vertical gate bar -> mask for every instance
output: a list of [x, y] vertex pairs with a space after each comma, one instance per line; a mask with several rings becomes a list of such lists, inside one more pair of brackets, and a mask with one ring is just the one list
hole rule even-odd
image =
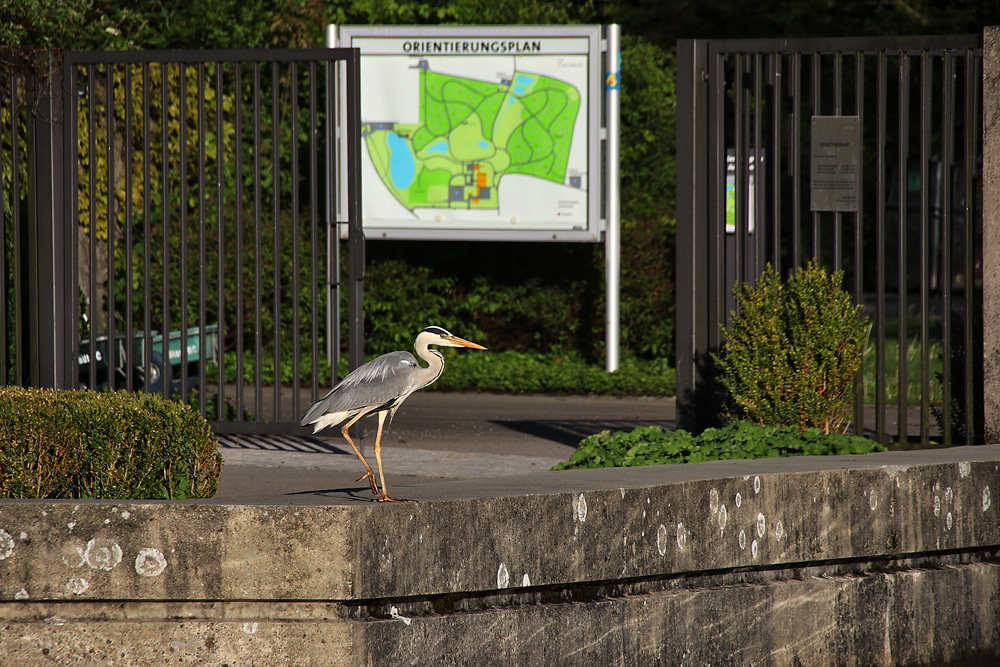
[[280, 210], [280, 139], [281, 129], [279, 125], [280, 112], [279, 101], [279, 89], [280, 75], [278, 62], [274, 61], [271, 66], [272, 138], [272, 213], [273, 235], [272, 239], [273, 257], [272, 261], [273, 281], [273, 356], [274, 373], [273, 390], [273, 421], [281, 421], [281, 264], [280, 259], [281, 255], [280, 240], [281, 233]]
[[[14, 248], [12, 268], [5, 263], [6, 253], [0, 251], [0, 281], [2, 281], [4, 298], [0, 300], [0, 316], [5, 324], [8, 320], [7, 299], [6, 295], [13, 294], [12, 310], [14, 350], [23, 349], [20, 334], [21, 322], [19, 308], [19, 283], [20, 269], [18, 259], [20, 254], [18, 205], [19, 189], [18, 177], [19, 167], [19, 129], [17, 104], [19, 79], [17, 71], [12, 68], [7, 79], [9, 85], [10, 97], [9, 103], [11, 120], [10, 131], [11, 161], [12, 169], [9, 193], [5, 191], [3, 196], [11, 200], [11, 218], [9, 222], [4, 219], [4, 207], [0, 201], [0, 247], [5, 248], [10, 242]], [[22, 379], [21, 368], [21, 360], [24, 355], [15, 354], [13, 358], [7, 357], [10, 344], [7, 326], [2, 326], [3, 334], [0, 340], [3, 346], [0, 350], [0, 356], [3, 360], [0, 370], [2, 374], [0, 381], [4, 385], [19, 385]], [[11, 227], [11, 235], [6, 234], [8, 223]]]
[[278, 123], [281, 112], [279, 105], [280, 74], [277, 61], [271, 63], [271, 210], [271, 221], [273, 229], [271, 244], [273, 255], [274, 302], [273, 306], [274, 330], [274, 385], [272, 389], [274, 400], [274, 421], [281, 421], [281, 261], [281, 194], [280, 161], [281, 129]]
[[899, 66], [898, 135], [897, 180], [898, 184], [897, 201], [899, 218], [898, 255], [898, 331], [899, 349], [897, 421], [899, 443], [906, 443], [908, 436], [908, 371], [907, 366], [908, 330], [908, 301], [907, 226], [909, 134], [909, 54], [901, 49]]
[[[854, 228], [854, 295], [856, 304], [864, 304], [864, 279], [863, 242], [864, 201], [863, 196], [864, 189], [859, 186], [857, 209]], [[865, 64], [863, 51], [856, 51], [855, 56], [855, 113], [863, 136], [865, 124], [864, 101]], [[855, 434], [864, 436], [865, 429], [863, 363], [858, 372], [855, 384]], [[863, 165], [865, 160], [860, 160], [858, 166], [857, 183], [864, 183]]]
[[[328, 250], [327, 261], [332, 265], [326, 291], [328, 307], [327, 327], [333, 327], [328, 329], [328, 358], [333, 370], [332, 377], [339, 379], [339, 373], [341, 353], [341, 338], [340, 333], [343, 327], [342, 304], [345, 300], [344, 295], [345, 280], [341, 256], [341, 231], [345, 228], [339, 225], [325, 228], [332, 239], [332, 250]], [[347, 154], [343, 147], [345, 139], [341, 137], [339, 141], [335, 139], [339, 127], [327, 124], [327, 136], [333, 149], [326, 154], [329, 165], [327, 187], [328, 196], [327, 212], [328, 220], [338, 222], [339, 215], [344, 215], [344, 210], [334, 204], [338, 196], [339, 188], [345, 187], [348, 180], [338, 173], [336, 156]], [[338, 118], [346, 118], [349, 94], [341, 96], [339, 82], [334, 92], [328, 92], [326, 102], [329, 114], [342, 113]], [[332, 63], [327, 63], [327, 74], [330, 83], [339, 81], [338, 76], [347, 77], [347, 62], [338, 62], [334, 71]], [[348, 303], [347, 321], [349, 327], [352, 317]], [[359, 433], [363, 433], [363, 427], [359, 425]], [[351, 249], [348, 241], [348, 255]], [[350, 352], [348, 358], [350, 367]], [[358, 84], [360, 92], [360, 79]]]
[[921, 54], [921, 100], [920, 177], [921, 181], [920, 218], [920, 303], [921, 315], [920, 326], [921, 371], [920, 434], [921, 442], [926, 445], [929, 441], [929, 419], [930, 415], [929, 396], [930, 388], [929, 365], [929, 320], [931, 314], [929, 308], [930, 260], [930, 179], [929, 166], [931, 155], [932, 63], [930, 53], [925, 50]]
[[97, 265], [96, 202], [97, 158], [95, 108], [94, 94], [95, 68], [91, 63], [87, 68], [88, 74], [87, 89], [88, 119], [88, 182], [89, 198], [88, 205], [89, 231], [89, 300], [88, 309], [89, 319], [88, 323], [90, 347], [89, 353], [90, 357], [89, 368], [88, 386], [91, 390], [97, 386], [97, 333], [96, 329], [97, 311], [96, 297], [97, 291]]
[[[361, 155], [360, 130], [360, 51], [353, 51], [351, 58], [347, 62], [347, 128], [343, 139], [347, 145], [348, 194], [349, 280], [350, 284], [349, 297], [350, 322], [349, 339], [349, 360], [352, 370], [363, 364], [364, 336], [363, 303], [363, 282], [365, 263], [365, 241], [362, 227], [361, 176], [359, 168]], [[333, 67], [329, 67], [327, 76], [328, 100], [332, 100], [334, 82]], [[328, 211], [335, 211], [332, 188], [328, 193]], [[336, 227], [328, 224], [327, 228], [332, 235]], [[333, 118], [333, 106], [329, 104], [329, 117]], [[334, 152], [331, 145], [328, 149], [331, 158]]]
[[791, 162], [792, 212], [792, 251], [790, 271], [796, 270], [800, 265], [802, 223], [801, 206], [801, 159], [800, 155], [801, 123], [800, 107], [801, 103], [801, 53], [795, 52], [792, 56], [791, 63], [792, 77], [791, 90], [792, 94], [791, 107], [791, 121], [789, 147], [789, 157]]
[[224, 153], [224, 89], [223, 62], [217, 62], [215, 68], [215, 94], [216, 106], [215, 110], [216, 126], [215, 130], [216, 194], [216, 215], [217, 249], [216, 267], [217, 273], [217, 306], [216, 311], [217, 323], [217, 347], [216, 351], [217, 371], [217, 401], [216, 418], [221, 421], [226, 419], [226, 392], [224, 368], [225, 338], [226, 331], [225, 308], [226, 304], [225, 293], [225, 228]]
[[983, 364], [983, 359], [974, 359], [975, 341], [977, 325], [975, 287], [975, 208], [974, 191], [975, 163], [977, 156], [976, 138], [981, 137], [978, 126], [979, 106], [978, 92], [981, 79], [972, 50], [966, 50], [965, 110], [965, 143], [965, 176], [964, 180], [965, 192], [964, 230], [965, 294], [964, 355], [965, 359], [964, 388], [964, 407], [966, 444], [975, 444], [982, 434], [976, 432], [976, 396], [977, 392], [975, 368], [977, 364]]
[[782, 97], [782, 55], [774, 52], [771, 56], [771, 68], [770, 72], [772, 89], [771, 102], [771, 140], [769, 144], [770, 162], [768, 171], [770, 175], [772, 228], [772, 261], [775, 272], [781, 276], [781, 224], [782, 220], [781, 175]]
[[80, 314], [79, 307], [80, 282], [79, 231], [79, 112], [78, 99], [79, 74], [77, 62], [64, 54], [63, 65], [65, 127], [67, 139], [64, 144], [64, 175], [63, 182], [66, 189], [63, 199], [65, 214], [65, 227], [68, 237], [67, 260], [64, 269], [66, 273], [64, 281], [68, 303], [74, 304], [65, 317], [71, 353], [67, 388], [79, 389]]
[[188, 242], [188, 176], [187, 153], [188, 118], [187, 95], [187, 63], [182, 61], [179, 65], [179, 148], [180, 194], [179, 201], [180, 239], [180, 289], [179, 293], [180, 309], [180, 396], [183, 403], [188, 403], [188, 364], [187, 345], [189, 281]]
[[[18, 258], [20, 254], [18, 202], [19, 194], [19, 185], [18, 181], [20, 144], [19, 139], [18, 107], [17, 103], [20, 74], [12, 67], [6, 78], [9, 93], [11, 162], [12, 168], [10, 189], [3, 192], [4, 199], [0, 205], [0, 248], [7, 248], [9, 242], [14, 249], [12, 267], [6, 263], [6, 252], [0, 252], [0, 284], [4, 297], [0, 299], [0, 322], [4, 323], [8, 322], [7, 295], [13, 295], [12, 311], [14, 350], [23, 349], [20, 336], [21, 322], [19, 308], [19, 278], [20, 274]], [[12, 358], [7, 355], [11, 344], [8, 327], [0, 325], [0, 385], [19, 385], [22, 379], [21, 370], [21, 360], [24, 355], [16, 354]], [[9, 221], [5, 219], [4, 203], [10, 198], [12, 215]], [[9, 224], [11, 228], [11, 234], [6, 233]], [[0, 148], [4, 144], [0, 136]]]
[[[821, 115], [822, 109], [821, 81], [822, 77], [822, 54], [815, 51], [812, 55], [811, 98], [811, 116]], [[812, 227], [812, 242], [811, 249], [812, 257], [819, 261], [821, 244], [821, 229], [820, 224], [821, 220], [819, 211], [813, 211], [811, 215]]]
[[[342, 186], [345, 180], [337, 170], [337, 155], [347, 156], [350, 148], [341, 149], [342, 144], [338, 142], [338, 128], [328, 120], [325, 133], [327, 148], [325, 152], [326, 173], [324, 206], [326, 243], [326, 275], [324, 289], [327, 306], [327, 316], [325, 320], [327, 357], [331, 366], [331, 380], [337, 380], [339, 372], [342, 286], [344, 282], [340, 260], [340, 216], [345, 214], [336, 204], [338, 183]], [[349, 223], [347, 229], [348, 262], [347, 275], [348, 366], [350, 371], [363, 363], [363, 300], [355, 290], [353, 275], [358, 254], [365, 251], [363, 236], [356, 245]], [[324, 101], [328, 119], [349, 117], [348, 107], [353, 104], [352, 72], [348, 72], [353, 62], [328, 61], [324, 69], [326, 90]], [[360, 440], [363, 436], [363, 425], [359, 424], [355, 427]], [[339, 142], [349, 142], [348, 138], [341, 133]], [[338, 74], [346, 84], [338, 88]], [[338, 92], [349, 89], [341, 100]], [[360, 270], [364, 271], [364, 261], [362, 256]], [[346, 180], [350, 191], [350, 174]], [[360, 95], [360, 83], [356, 93]]]
[[161, 279], [162, 301], [161, 350], [163, 366], [162, 371], [163, 382], [162, 393], [165, 399], [171, 398], [172, 366], [169, 355], [170, 301], [169, 267], [170, 263], [170, 217], [169, 213], [170, 199], [170, 171], [166, 166], [170, 164], [169, 121], [169, 68], [166, 62], [160, 64], [161, 102], [161, 189], [162, 226], [161, 231]]
[[151, 336], [151, 257], [151, 209], [152, 193], [150, 158], [151, 116], [151, 80], [150, 63], [142, 64], [143, 93], [142, 102], [143, 172], [143, 370], [143, 391], [151, 392], [152, 343]]
[[[8, 353], [7, 298], [12, 287], [8, 282], [8, 268], [6, 260], [7, 252], [0, 252], [0, 295], [4, 295], [0, 299], [0, 386], [6, 386], [12, 384], [9, 375]], [[0, 180], [0, 248], [8, 248], [7, 222], [5, 212], [9, 194]], [[12, 99], [16, 91], [16, 72], [12, 67], [0, 83], [0, 109], [5, 105], [5, 94], [9, 91]], [[3, 162], [4, 127], [0, 124], [0, 162]], [[16, 153], [18, 144], [16, 136], [12, 132], [10, 142], [12, 154]], [[11, 126], [15, 123], [12, 115]]]
[[947, 447], [952, 445], [952, 347], [951, 343], [952, 297], [952, 181], [954, 153], [955, 88], [954, 90], [955, 64], [952, 50], [946, 50], [943, 55], [942, 66], [942, 131], [941, 176], [942, 204], [941, 210], [942, 222], [942, 231], [941, 282], [943, 310], [942, 323], [942, 342], [943, 346], [942, 361], [942, 415], [941, 426], [943, 433], [943, 444]]
[[[843, 56], [842, 52], [836, 51], [833, 58], [834, 76], [834, 116], [842, 116], [843, 102]], [[843, 239], [842, 225], [843, 221], [843, 212], [835, 211], [833, 217], [833, 271], [840, 271], [843, 267], [842, 255]]]
[[677, 193], [677, 214], [682, 223], [677, 225], [676, 240], [678, 250], [676, 266], [677, 284], [688, 286], [677, 290], [676, 319], [676, 352], [678, 415], [681, 424], [690, 427], [696, 420], [695, 407], [689, 399], [698, 380], [697, 359], [706, 347], [700, 313], [707, 304], [704, 294], [707, 281], [703, 240], [708, 231], [707, 201], [708, 195], [703, 183], [708, 171], [706, 167], [708, 151], [705, 101], [708, 97], [707, 63], [704, 56], [707, 45], [704, 41], [680, 40], [677, 46]]
[[886, 184], [887, 165], [886, 160], [887, 142], [888, 66], [886, 51], [879, 51], [877, 65], [877, 92], [876, 111], [877, 115], [876, 196], [876, 265], [875, 375], [876, 439], [883, 444], [887, 441], [886, 417], [886, 349], [885, 345], [886, 301]]
[[[318, 162], [317, 75], [317, 65], [314, 60], [309, 66], [309, 93], [310, 99], [309, 124], [309, 183], [310, 246], [311, 340], [311, 386], [310, 401], [316, 401], [319, 397], [319, 292], [321, 283], [318, 262], [319, 245], [318, 230], [319, 185]], [[337, 377], [335, 368], [330, 370], [333, 377]]]
[[754, 148], [753, 152], [754, 168], [754, 185], [753, 189], [754, 201], [754, 215], [753, 239], [754, 253], [751, 274], [755, 280], [762, 270], [764, 247], [762, 240], [766, 228], [765, 205], [766, 180], [765, 176], [766, 172], [762, 165], [763, 118], [764, 114], [763, 99], [763, 54], [759, 52], [755, 54], [754, 71]]
[[293, 348], [292, 371], [292, 417], [300, 416], [300, 392], [299, 379], [301, 370], [300, 327], [300, 218], [298, 153], [299, 139], [299, 114], [298, 101], [299, 97], [298, 62], [291, 62], [289, 76], [290, 101], [291, 195], [292, 259], [292, 340]]
[[[199, 409], [202, 416], [207, 415], [206, 374], [206, 336], [205, 329], [207, 321], [207, 285], [206, 192], [206, 98], [205, 63], [199, 61], [197, 70], [198, 120], [198, 215], [199, 243], [198, 330], [199, 355], [198, 360], [198, 387]], [[187, 334], [185, 332], [182, 344], [187, 347]]]
[[712, 92], [709, 107], [709, 154], [709, 190], [713, 195], [710, 205], [709, 256], [709, 297], [711, 305], [707, 329], [709, 349], [720, 349], [722, 344], [721, 326], [725, 321], [726, 292], [725, 273], [726, 195], [725, 191], [727, 166], [725, 132], [725, 57], [713, 49], [709, 55], [709, 85]]
[[243, 188], [244, 179], [243, 152], [243, 98], [242, 63], [236, 62], [234, 66], [234, 146], [235, 180], [235, 273], [236, 299], [235, 305], [236, 325], [236, 380], [235, 384], [237, 421], [244, 421], [244, 330], [245, 326], [244, 315], [244, 284], [243, 201], [244, 197]]
[[115, 164], [114, 146], [115, 142], [114, 111], [114, 94], [113, 65], [107, 64], [105, 72], [105, 82], [104, 103], [106, 136], [107, 200], [107, 363], [108, 374], [107, 383], [110, 389], [117, 389], [117, 345], [115, 327], [116, 299], [114, 273], [114, 255], [115, 237], [114, 230], [116, 225], [114, 180]]
[[[726, 289], [727, 293], [736, 285], [742, 284], [746, 279], [744, 261], [744, 254], [748, 216], [748, 187], [749, 183], [746, 151], [747, 97], [745, 82], [746, 56], [738, 52], [735, 56], [733, 79], [734, 103], [734, 112], [733, 116], [734, 128], [733, 150], [734, 154], [734, 197], [735, 201], [734, 230], [735, 251], [731, 260], [727, 255], [724, 266], [727, 270], [731, 262], [734, 267], [733, 284], [726, 280]], [[728, 239], [726, 239], [724, 254], [728, 255]], [[729, 324], [727, 317], [723, 321]]]
[[256, 61], [253, 65], [253, 140], [254, 154], [253, 163], [254, 195], [254, 283], [255, 287], [254, 302], [255, 324], [254, 330], [255, 372], [255, 418], [260, 421], [263, 410], [263, 388], [262, 365], [263, 360], [262, 321], [263, 300], [262, 295], [263, 288], [262, 281], [262, 219], [261, 134], [261, 63]]
[[125, 282], [126, 297], [125, 314], [125, 349], [126, 389], [131, 392], [135, 390], [133, 369], [136, 369], [136, 360], [132, 358], [134, 334], [134, 292], [132, 279], [134, 267], [132, 250], [133, 246], [133, 180], [132, 169], [133, 165], [132, 90], [132, 63], [124, 63], [124, 109], [125, 127], [124, 131], [125, 187]]
[[[11, 182], [12, 216], [11, 220], [14, 252], [13, 262], [12, 285], [14, 296], [14, 340], [15, 350], [25, 350], [23, 331], [24, 326], [23, 307], [22, 258], [21, 208], [19, 204], [21, 197], [20, 173], [21, 133], [19, 119], [20, 111], [18, 101], [18, 78], [21, 86], [28, 85], [24, 78], [12, 73], [11, 109], [12, 129], [12, 165]], [[24, 365], [25, 354], [15, 354], [14, 361], [15, 385], [26, 385], [27, 379], [26, 375], [28, 370]]]

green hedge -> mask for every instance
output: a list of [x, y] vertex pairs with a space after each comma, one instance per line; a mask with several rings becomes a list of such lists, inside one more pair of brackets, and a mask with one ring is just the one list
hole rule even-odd
[[761, 425], [739, 421], [723, 428], [709, 428], [697, 437], [684, 430], [669, 431], [656, 427], [641, 427], [629, 432], [616, 432], [604, 431], [584, 439], [569, 459], [554, 466], [553, 470], [580, 468], [618, 467], [731, 459], [744, 459], [802, 455], [860, 454], [886, 450], [883, 445], [863, 437], [837, 433], [825, 434], [818, 428], [809, 428], [801, 431], [797, 428]]
[[446, 365], [443, 374], [430, 388], [435, 390], [507, 393], [589, 394], [611, 396], [672, 396], [675, 389], [675, 374], [664, 359], [657, 362], [643, 362], [627, 358], [616, 372], [609, 373], [601, 366], [592, 365], [573, 355], [539, 354], [523, 354], [512, 352], [488, 352], [482, 353], [445, 350]]
[[188, 406], [145, 393], [45, 390], [0, 387], [0, 498], [75, 498], [174, 499], [214, 496], [221, 472], [221, 458], [216, 441], [204, 419]]

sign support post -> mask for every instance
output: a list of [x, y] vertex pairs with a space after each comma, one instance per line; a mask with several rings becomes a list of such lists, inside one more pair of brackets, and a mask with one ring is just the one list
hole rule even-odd
[[620, 242], [619, 143], [620, 99], [620, 27], [616, 24], [607, 26], [606, 55], [607, 72], [605, 84], [606, 116], [606, 147], [607, 159], [605, 185], [606, 231], [606, 370], [611, 373], [619, 368], [620, 326]]

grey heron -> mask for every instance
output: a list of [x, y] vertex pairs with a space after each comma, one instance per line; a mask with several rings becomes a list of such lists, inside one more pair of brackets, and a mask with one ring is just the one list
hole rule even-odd
[[[329, 426], [341, 425], [341, 433], [364, 464], [367, 473], [357, 481], [368, 480], [377, 501], [399, 501], [387, 494], [381, 458], [380, 441], [386, 419], [391, 423], [392, 417], [402, 402], [413, 392], [429, 385], [439, 378], [444, 369], [444, 359], [439, 351], [428, 348], [432, 345], [446, 347], [462, 347], [485, 350], [483, 346], [458, 337], [438, 326], [430, 326], [418, 333], [414, 342], [415, 352], [429, 365], [422, 367], [411, 353], [404, 351], [390, 352], [365, 363], [347, 375], [323, 398], [311, 406], [299, 422], [303, 426], [314, 425], [314, 434]], [[376, 482], [373, 470], [349, 435], [348, 430], [361, 418], [373, 414], [378, 415], [378, 429], [374, 448], [381, 482], [381, 491]]]

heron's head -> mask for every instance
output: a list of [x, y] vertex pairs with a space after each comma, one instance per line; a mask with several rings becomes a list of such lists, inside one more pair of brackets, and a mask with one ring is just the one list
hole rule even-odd
[[417, 336], [415, 342], [415, 346], [419, 346], [420, 344], [450, 347], [464, 347], [481, 350], [485, 350], [485, 347], [454, 335], [441, 327], [435, 326], [430, 326], [421, 331]]

